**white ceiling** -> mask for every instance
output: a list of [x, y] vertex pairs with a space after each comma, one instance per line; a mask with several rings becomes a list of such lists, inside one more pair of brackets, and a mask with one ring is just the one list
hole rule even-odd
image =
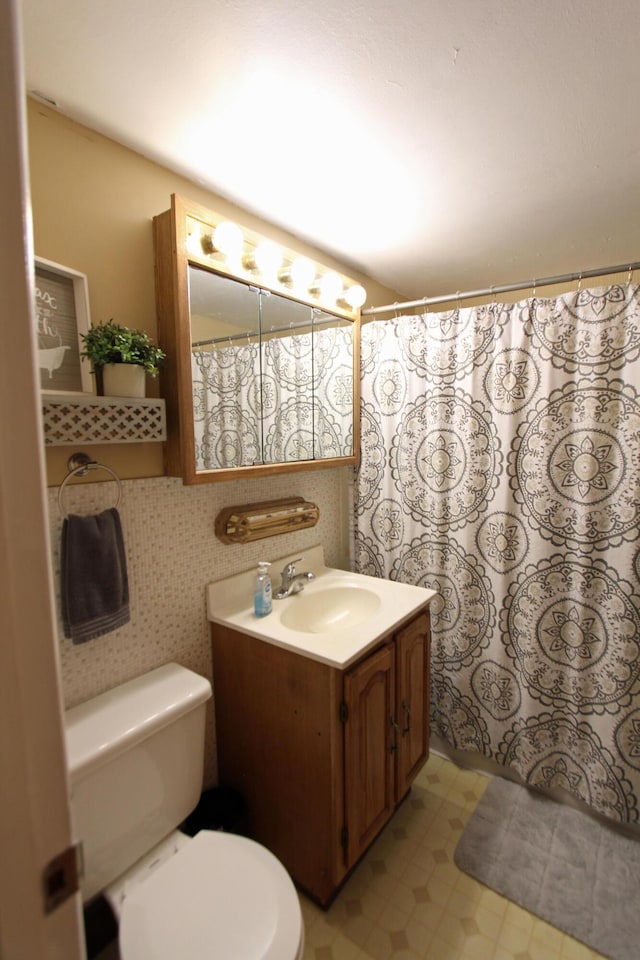
[[413, 299], [640, 260], [640, 4], [634, 0], [277, 0], [22, 0], [26, 87], [55, 101], [62, 112], [157, 161], [319, 247]]

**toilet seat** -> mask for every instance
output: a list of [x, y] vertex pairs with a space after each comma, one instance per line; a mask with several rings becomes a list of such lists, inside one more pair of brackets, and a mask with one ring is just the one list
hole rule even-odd
[[240, 836], [204, 830], [152, 873], [122, 903], [119, 932], [119, 947], [122, 960], [211, 960], [218, 958], [238, 960], [298, 960], [302, 955], [303, 929], [300, 905], [293, 883], [279, 860], [261, 845]]

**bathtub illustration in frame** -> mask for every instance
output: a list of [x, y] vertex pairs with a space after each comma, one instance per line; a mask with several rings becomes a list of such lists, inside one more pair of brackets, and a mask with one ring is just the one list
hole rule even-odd
[[40, 372], [40, 389], [47, 392], [80, 393], [96, 393], [89, 361], [81, 359], [82, 341], [80, 335], [88, 331], [90, 321], [87, 278], [85, 274], [35, 256], [35, 301], [36, 349]]

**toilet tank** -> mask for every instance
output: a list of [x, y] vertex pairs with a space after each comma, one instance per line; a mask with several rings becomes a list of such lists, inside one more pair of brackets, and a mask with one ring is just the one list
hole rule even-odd
[[176, 828], [197, 804], [202, 791], [206, 703], [212, 693], [208, 680], [177, 664], [167, 664], [121, 685], [65, 712], [67, 756], [71, 787], [71, 805], [75, 837], [83, 844], [84, 868], [82, 891], [85, 902], [96, 895]]

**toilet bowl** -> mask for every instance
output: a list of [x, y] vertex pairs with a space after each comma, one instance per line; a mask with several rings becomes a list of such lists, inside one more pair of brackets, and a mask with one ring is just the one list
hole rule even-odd
[[212, 696], [209, 681], [175, 664], [168, 664], [69, 710], [64, 714], [74, 829], [84, 848], [85, 873], [81, 884], [85, 902], [101, 893], [109, 900], [118, 921], [120, 960], [302, 960], [304, 933], [300, 904], [294, 885], [280, 861], [266, 848], [247, 838], [214, 830], [202, 830], [191, 839], [176, 829], [196, 805], [202, 786], [206, 701]]

